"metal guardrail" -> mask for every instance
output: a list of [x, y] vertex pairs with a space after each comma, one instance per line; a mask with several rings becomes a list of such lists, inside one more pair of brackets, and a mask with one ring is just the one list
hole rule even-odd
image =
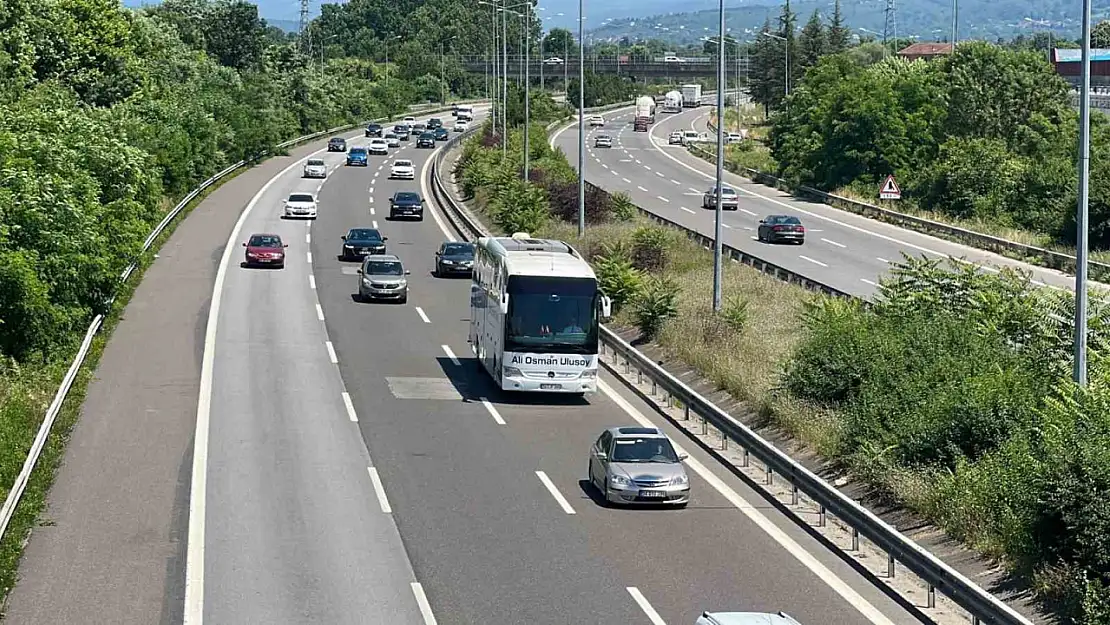
[[[104, 325], [105, 315], [99, 313], [91, 321], [83, 340], [56, 393], [46, 413], [22, 467], [13, 484], [0, 510], [0, 540], [4, 536], [27, 485], [65, 400], [92, 346], [93, 341]], [[145, 239], [141, 253], [119, 276], [120, 284], [125, 283], [137, 269], [143, 255], [149, 251], [157, 239], [191, 202], [207, 189], [237, 170], [266, 155], [262, 154], [249, 160], [242, 160], [213, 175], [187, 194], [159, 223]], [[328, 129], [286, 141], [275, 146], [277, 151], [338, 132], [346, 132], [370, 122], [362, 122]], [[455, 101], [446, 106], [435, 104], [409, 106], [409, 112], [435, 112], [448, 110], [455, 104], [484, 102], [485, 100]], [[114, 296], [106, 302], [110, 305], [116, 300]], [[369, 121], [386, 121], [388, 117]]]
[[[854, 542], [862, 535], [888, 555], [888, 570], [893, 574], [895, 561], [900, 563], [928, 585], [930, 598], [939, 591], [969, 613], [974, 623], [984, 622], [1011, 625], [1033, 625], [1029, 620], [958, 572], [855, 501], [826, 482], [671, 374], [608, 328], [601, 326], [602, 349], [610, 349], [623, 360], [625, 365], [634, 367], [663, 389], [671, 405], [680, 404], [688, 415], [692, 412], [721, 431], [724, 436], [739, 444], [765, 466], [768, 478], [776, 474], [790, 481], [795, 496], [800, 492], [817, 504], [822, 522], [828, 513], [841, 520], [852, 529]], [[469, 240], [488, 235], [485, 229], [445, 188], [439, 172], [448, 150], [479, 129], [473, 129], [452, 139], [433, 161], [431, 171], [433, 193], [457, 231]], [[670, 222], [657, 218], [662, 224]]]
[[[1047, 268], [1065, 272], [1074, 275], [1076, 270], [1076, 256], [1020, 243], [870, 204], [853, 200], [803, 185], [797, 185], [768, 173], [735, 164], [726, 160], [726, 169], [759, 183], [799, 197], [814, 199], [836, 208], [926, 234], [941, 236], [957, 242], [966, 243], [983, 250], [998, 253], [1004, 256], [1016, 256], [1021, 260]], [[1103, 281], [1110, 279], [1110, 264], [1096, 261], [1088, 260], [1088, 269], [1093, 280]], [[688, 151], [698, 157], [714, 162], [717, 156], [696, 145], [689, 145]], [[709, 123], [710, 133], [716, 133], [715, 125]]]

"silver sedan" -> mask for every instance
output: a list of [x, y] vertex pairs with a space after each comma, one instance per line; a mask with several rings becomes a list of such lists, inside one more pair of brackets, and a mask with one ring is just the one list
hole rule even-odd
[[690, 485], [689, 478], [682, 463], [687, 457], [677, 453], [668, 437], [656, 428], [634, 427], [613, 427], [603, 432], [592, 447], [589, 465], [589, 481], [604, 497], [607, 503], [632, 504], [669, 504], [684, 508], [690, 500]]

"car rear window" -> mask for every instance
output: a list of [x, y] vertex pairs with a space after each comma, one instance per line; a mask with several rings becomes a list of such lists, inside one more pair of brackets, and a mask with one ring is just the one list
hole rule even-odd
[[397, 261], [368, 261], [366, 266], [365, 273], [372, 275], [403, 275], [403, 268], [401, 263]]
[[797, 217], [788, 216], [780, 218], [780, 223], [786, 224], [797, 225], [801, 223]]
[[288, 202], [307, 202], [309, 203], [314, 201], [313, 195], [308, 194], [290, 194]]
[[364, 154], [366, 151], [366, 149], [361, 147], [356, 147], [351, 149], [350, 154]]
[[406, 167], [410, 167], [412, 166], [412, 162], [408, 160], [398, 160], [395, 162], [395, 166]]
[[324, 166], [325, 164], [324, 159], [310, 159], [307, 161], [307, 165], [312, 166]]
[[248, 246], [253, 247], [282, 247], [282, 242], [279, 236], [273, 235], [253, 235], [248, 242]]

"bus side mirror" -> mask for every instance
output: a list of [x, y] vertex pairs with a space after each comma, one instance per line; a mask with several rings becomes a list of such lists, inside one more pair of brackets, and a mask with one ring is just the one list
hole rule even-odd
[[601, 314], [602, 318], [607, 319], [612, 316], [612, 304], [611, 300], [608, 296], [602, 295], [601, 300]]
[[500, 313], [504, 315], [508, 313], [508, 296], [503, 294], [500, 303]]

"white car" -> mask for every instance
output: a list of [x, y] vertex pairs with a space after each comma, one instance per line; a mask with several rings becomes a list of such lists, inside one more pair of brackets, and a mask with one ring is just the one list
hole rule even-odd
[[368, 145], [368, 150], [369, 154], [374, 155], [380, 154], [381, 155], [388, 155], [388, 143], [383, 139], [372, 139]]
[[400, 139], [396, 133], [390, 132], [385, 135], [385, 140], [389, 148], [400, 148]]
[[543, 64], [552, 65], [561, 65], [564, 61], [560, 58], [556, 56], [552, 56], [545, 60]]
[[460, 120], [455, 122], [453, 129], [454, 132], [465, 132], [468, 128], [468, 123], [464, 120]]
[[310, 193], [297, 192], [290, 194], [284, 205], [283, 218], [301, 218], [316, 219], [318, 206], [315, 196]]
[[668, 145], [683, 144], [683, 133], [680, 131], [675, 131], [669, 134], [668, 141]]
[[309, 159], [306, 163], [303, 169], [303, 177], [308, 178], [326, 178], [327, 174], [327, 168], [323, 159]]
[[603, 117], [599, 115], [594, 115], [589, 118], [589, 125], [592, 127], [602, 127], [605, 125], [605, 121]]
[[415, 169], [411, 160], [396, 160], [391, 168], [390, 175], [390, 179], [400, 179], [415, 180]]
[[403, 124], [411, 127], [417, 123], [416, 118], [411, 116], [408, 116], [403, 119]]

